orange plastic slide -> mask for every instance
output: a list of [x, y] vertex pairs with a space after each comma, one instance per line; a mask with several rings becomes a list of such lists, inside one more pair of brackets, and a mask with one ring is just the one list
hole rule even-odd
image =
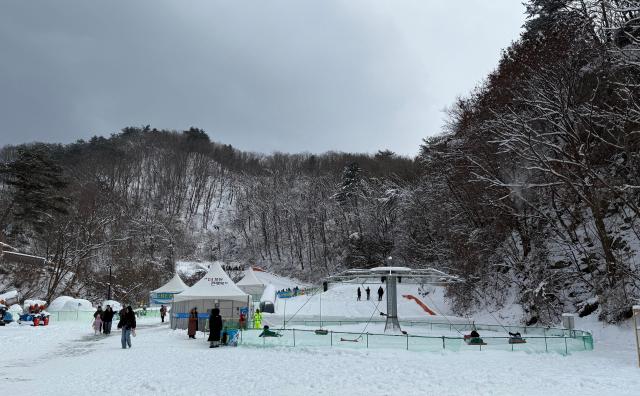
[[424, 311], [431, 315], [438, 315], [419, 299], [413, 295], [403, 295], [403, 297], [410, 300], [414, 300]]

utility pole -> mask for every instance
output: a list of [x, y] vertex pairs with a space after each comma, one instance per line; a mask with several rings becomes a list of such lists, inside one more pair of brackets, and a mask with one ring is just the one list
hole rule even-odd
[[633, 306], [634, 328], [636, 341], [638, 360], [638, 364], [640, 368], [640, 305]]
[[111, 300], [111, 292], [112, 274], [112, 265], [110, 262], [109, 267], [109, 274], [108, 287], [107, 300]]

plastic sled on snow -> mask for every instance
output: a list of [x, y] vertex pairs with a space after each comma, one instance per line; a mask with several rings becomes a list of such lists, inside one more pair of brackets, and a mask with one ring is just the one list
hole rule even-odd
[[464, 335], [464, 340], [467, 345], [486, 345], [488, 344], [484, 342], [482, 338], [478, 337], [472, 337], [469, 335]]

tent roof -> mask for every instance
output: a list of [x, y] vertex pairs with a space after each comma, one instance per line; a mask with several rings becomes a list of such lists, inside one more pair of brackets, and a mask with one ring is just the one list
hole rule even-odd
[[230, 300], [246, 302], [248, 295], [237, 287], [221, 267], [220, 262], [217, 261], [212, 263], [206, 275], [199, 281], [190, 288], [179, 294], [174, 297], [174, 301], [183, 301], [203, 299], [213, 299]]
[[176, 273], [171, 280], [164, 285], [157, 289], [152, 291], [152, 293], [179, 293], [189, 288], [182, 280], [177, 273]]
[[246, 271], [245, 269], [243, 278], [236, 284], [239, 286], [266, 286], [266, 284], [257, 277], [254, 271], [250, 266]]

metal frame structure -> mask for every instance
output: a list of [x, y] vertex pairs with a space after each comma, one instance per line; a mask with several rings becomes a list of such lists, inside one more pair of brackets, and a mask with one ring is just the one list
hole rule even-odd
[[397, 314], [397, 283], [425, 284], [439, 286], [464, 282], [463, 279], [432, 268], [418, 269], [414, 269], [406, 267], [378, 267], [369, 269], [353, 269], [347, 270], [332, 276], [327, 277], [325, 281], [327, 285], [331, 283], [350, 283], [369, 284], [382, 282], [386, 284], [387, 307], [385, 329], [385, 333], [390, 332], [400, 332], [401, 330]]

